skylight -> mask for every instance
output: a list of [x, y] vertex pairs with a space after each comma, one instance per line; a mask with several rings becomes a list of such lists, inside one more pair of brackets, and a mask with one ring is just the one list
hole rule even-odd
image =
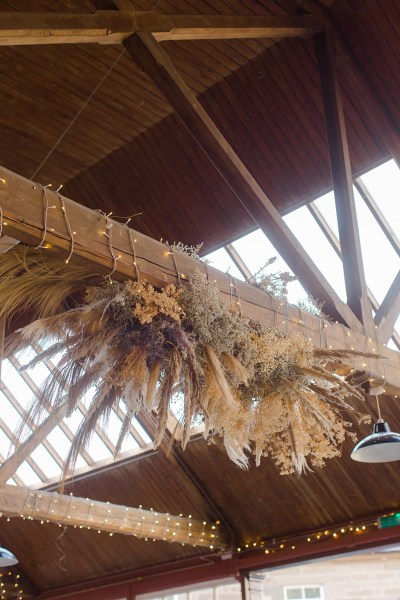
[[[400, 189], [400, 171], [396, 164], [391, 160], [373, 169], [357, 181], [354, 190], [360, 237], [366, 280], [374, 313], [384, 298], [400, 267], [400, 202], [394, 191]], [[346, 302], [346, 295], [340, 249], [337, 219], [333, 191], [322, 196], [309, 205], [293, 211], [284, 217], [285, 221], [316, 265], [341, 298]], [[261, 269], [270, 257], [277, 256], [276, 262], [269, 267], [269, 272], [286, 271], [291, 272], [277, 251], [261, 230], [257, 229], [230, 244], [238, 254], [236, 262], [229, 256], [229, 246], [208, 254], [205, 258], [215, 267], [243, 280], [247, 280]], [[295, 304], [307, 298], [306, 292], [298, 280], [288, 284], [288, 302]], [[395, 342], [391, 340], [387, 346], [397, 349], [399, 340], [400, 317], [396, 323]], [[364, 185], [370, 198], [369, 203], [358, 191]]]
[[[46, 365], [40, 364], [31, 369], [21, 370], [21, 366], [34, 357], [39, 349], [29, 348], [23, 352], [19, 352], [3, 361], [0, 400], [2, 408], [2, 415], [0, 419], [0, 458], [3, 463], [6, 458], [13, 440], [13, 435], [20, 422], [21, 418], [51, 370], [57, 367], [50, 363]], [[58, 480], [62, 471], [62, 467], [71, 446], [71, 442], [90, 403], [90, 394], [73, 414], [62, 421], [32, 453], [28, 460], [19, 467], [16, 474], [8, 483], [31, 486], [39, 486]], [[89, 470], [114, 461], [114, 443], [117, 438], [117, 433], [121, 428], [125, 410], [122, 404], [113, 409], [107, 427], [98, 426], [86, 451], [79, 456], [76, 464], [75, 473]], [[120, 458], [125, 458], [152, 448], [152, 441], [138, 420], [134, 419], [129, 433], [123, 443]], [[31, 434], [29, 429], [26, 434]]]

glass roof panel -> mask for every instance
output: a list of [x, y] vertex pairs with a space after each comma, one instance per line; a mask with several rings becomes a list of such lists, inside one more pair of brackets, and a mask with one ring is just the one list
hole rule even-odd
[[240, 280], [244, 281], [244, 277], [224, 248], [221, 248], [208, 254], [207, 254], [205, 258], [210, 265], [211, 266], [223, 272], [228, 273], [232, 276]]
[[302, 207], [285, 216], [284, 219], [307, 253], [330, 284], [336, 291], [341, 298], [346, 302], [346, 293], [345, 289], [342, 262], [330, 244], [319, 226], [311, 214], [306, 207]]
[[[376, 220], [357, 191], [355, 191], [355, 198], [360, 237], [361, 247], [363, 258], [366, 282], [379, 303], [382, 302], [400, 267], [400, 259], [387, 239]], [[398, 219], [400, 223], [400, 209]]]
[[[274, 273], [279, 271], [292, 273], [288, 266], [262, 231], [258, 229], [237, 240], [232, 244], [250, 271], [253, 275], [259, 272], [266, 264], [269, 259], [276, 257], [276, 261], [267, 268], [267, 273]], [[295, 304], [301, 300], [306, 300], [308, 296], [299, 281], [293, 281], [288, 284], [288, 301]]]
[[394, 160], [390, 160], [364, 174], [361, 178], [393, 230], [396, 236], [400, 239], [400, 170], [397, 166]]

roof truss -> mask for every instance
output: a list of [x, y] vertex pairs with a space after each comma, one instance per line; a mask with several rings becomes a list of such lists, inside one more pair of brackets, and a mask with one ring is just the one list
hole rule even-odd
[[0, 23], [0, 45], [25, 45], [48, 44], [85, 43], [118, 44], [135, 32], [151, 32], [158, 41], [175, 40], [183, 40], [249, 38], [306, 36], [322, 29], [320, 20], [312, 16], [276, 16], [204, 15], [164, 15], [157, 12], [99, 11], [93, 14], [75, 14], [2, 12]]

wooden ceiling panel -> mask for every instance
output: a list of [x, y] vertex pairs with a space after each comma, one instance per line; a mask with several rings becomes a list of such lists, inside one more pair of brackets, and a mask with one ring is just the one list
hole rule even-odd
[[[102, 472], [76, 480], [72, 488], [74, 495], [104, 501], [177, 514], [181, 513], [209, 521], [218, 519], [231, 531], [233, 547], [298, 534], [338, 527], [398, 508], [396, 464], [363, 464], [352, 461], [349, 456], [353, 444], [350, 439], [344, 444], [341, 459], [328, 461], [324, 469], [317, 469], [303, 476], [281, 476], [270, 460], [264, 458], [259, 468], [251, 461], [249, 471], [241, 470], [229, 460], [221, 443], [209, 446], [202, 438], [190, 442], [184, 452], [177, 447], [167, 456], [158, 450], [120, 466], [108, 468]], [[22, 571], [41, 590], [78, 582], [106, 575], [127, 572], [144, 566], [157, 565], [202, 554], [204, 550], [173, 544], [140, 540], [126, 536], [69, 528], [60, 540], [62, 529], [55, 526], [15, 518], [2, 524], [2, 544], [11, 549], [20, 558]], [[394, 430], [400, 430], [400, 419], [396, 400], [385, 396], [381, 401], [382, 410]], [[372, 398], [361, 408], [374, 413], [374, 402]], [[361, 437], [369, 432], [369, 426], [355, 427]], [[60, 560], [65, 552], [65, 562]]]

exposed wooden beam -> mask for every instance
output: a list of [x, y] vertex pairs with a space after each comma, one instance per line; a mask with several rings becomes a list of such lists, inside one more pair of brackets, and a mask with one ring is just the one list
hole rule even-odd
[[[235, 280], [235, 285], [241, 304], [231, 303], [233, 311], [240, 311], [244, 317], [261, 320], [284, 331], [301, 333], [310, 339], [317, 348], [321, 345], [338, 349], [347, 347], [375, 352], [386, 357], [384, 364], [379, 360], [368, 361], [368, 369], [374, 377], [382, 377], [385, 371], [388, 393], [398, 394], [400, 387], [400, 353], [378, 345], [361, 333], [338, 324], [325, 321], [296, 307], [278, 303], [263, 291], [254, 286]], [[231, 282], [229, 276], [209, 266], [182, 253], [175, 252], [176, 267], [169, 248], [158, 242], [115, 221], [109, 220], [111, 226], [111, 240], [115, 255], [119, 256], [113, 277], [117, 279], [136, 278], [136, 266], [143, 279], [159, 287], [169, 283], [178, 284], [177, 268], [183, 280], [196, 270], [206, 273], [218, 287], [222, 296], [227, 302], [231, 302]], [[96, 273], [108, 274], [113, 267], [110, 251], [105, 235], [106, 217], [64, 197], [65, 213], [61, 210], [60, 199], [54, 191], [46, 190], [49, 206], [55, 206], [48, 213], [45, 243], [49, 248], [42, 251], [64, 252], [66, 257], [70, 249], [70, 234], [65, 221], [66, 215], [74, 235], [74, 260], [80, 260]], [[37, 246], [43, 238], [43, 210], [44, 202], [43, 187], [0, 167], [0, 202], [6, 222], [6, 233], [26, 244]], [[363, 371], [367, 368], [363, 359], [355, 357], [343, 364], [343, 371], [349, 373], [353, 368]], [[135, 255], [130, 242], [134, 243]]]
[[375, 316], [375, 323], [377, 326], [377, 331], [379, 342], [382, 344], [387, 343], [393, 334], [394, 327], [400, 313], [400, 271], [399, 271], [388, 291]]
[[244, 277], [247, 282], [252, 278], [252, 274], [243, 260], [240, 255], [232, 244], [226, 244], [225, 249], [231, 259]]
[[[327, 557], [396, 544], [400, 542], [400, 527], [393, 527], [346, 535], [339, 535], [335, 538], [322, 536], [317, 543], [297, 544], [292, 548], [282, 552], [267, 553], [263, 550], [235, 553], [228, 561], [225, 556], [216, 556], [205, 564], [204, 557], [181, 559], [178, 564], [176, 562], [136, 569], [127, 573], [108, 575], [89, 582], [68, 585], [41, 592], [36, 600], [59, 600], [67, 598], [74, 600], [115, 600], [115, 598], [133, 598], [143, 595], [160, 597], [165, 590], [178, 588], [187, 589], [192, 586], [202, 584], [202, 586], [230, 578], [238, 578], [241, 573], [281, 567]], [[340, 530], [341, 525], [335, 526], [330, 523], [330, 530]], [[303, 539], [307, 539], [307, 532], [303, 532]], [[290, 546], [285, 538], [286, 546]]]
[[342, 301], [316, 267], [264, 192], [219, 130], [179, 74], [168, 56], [151, 34], [137, 34], [125, 40], [124, 44], [128, 52], [143, 71], [152, 78], [171, 105], [190, 136], [199, 146], [214, 165], [256, 224], [261, 228], [312, 297], [323, 302], [326, 312], [334, 319], [360, 330], [360, 324], [349, 307]]
[[330, 31], [326, 30], [314, 37], [316, 54], [318, 59], [327, 133], [328, 144], [338, 224], [345, 284], [348, 304], [354, 313], [364, 326], [369, 335], [373, 334], [374, 328], [371, 307], [368, 297], [367, 292], [353, 190], [353, 183], [340, 88], [336, 72], [334, 53], [334, 42]]
[[354, 183], [358, 191], [381, 228], [386, 237], [399, 257], [400, 255], [400, 242], [395, 233], [367, 188], [361, 178], [358, 178]]
[[212, 523], [185, 517], [171, 515], [148, 510], [134, 508], [72, 496], [4, 484], [0, 484], [0, 512], [9, 516], [18, 516], [41, 521], [45, 520], [54, 523], [134, 536], [141, 538], [148, 538], [196, 546], [211, 548], [224, 548], [228, 543], [227, 535], [223, 528]]
[[219, 39], [281, 37], [306, 36], [311, 35], [322, 28], [320, 20], [312, 16], [252, 16], [230, 15], [165, 15], [156, 11], [146, 12], [120, 11], [98, 11], [94, 14], [2, 12], [0, 22], [0, 45], [25, 45], [48, 44], [85, 43], [118, 44], [135, 32], [152, 32], [158, 41], [174, 40]]
[[60, 422], [65, 417], [67, 405], [65, 403], [52, 412], [42, 424], [35, 429], [35, 430], [26, 441], [19, 445], [14, 454], [7, 459], [0, 467], [0, 484], [5, 482], [14, 475], [22, 463], [29, 458], [32, 453]]
[[[400, 168], [400, 129], [385, 107], [368, 80], [364, 72], [352, 52], [349, 45], [342, 34], [334, 13], [315, 0], [300, 0], [299, 3], [307, 13], [311, 14], [318, 18], [334, 31], [337, 49], [336, 61], [345, 86], [352, 91], [359, 104], [360, 109], [366, 115], [369, 124], [376, 136], [380, 138]], [[290, 6], [291, 13], [294, 7]]]

